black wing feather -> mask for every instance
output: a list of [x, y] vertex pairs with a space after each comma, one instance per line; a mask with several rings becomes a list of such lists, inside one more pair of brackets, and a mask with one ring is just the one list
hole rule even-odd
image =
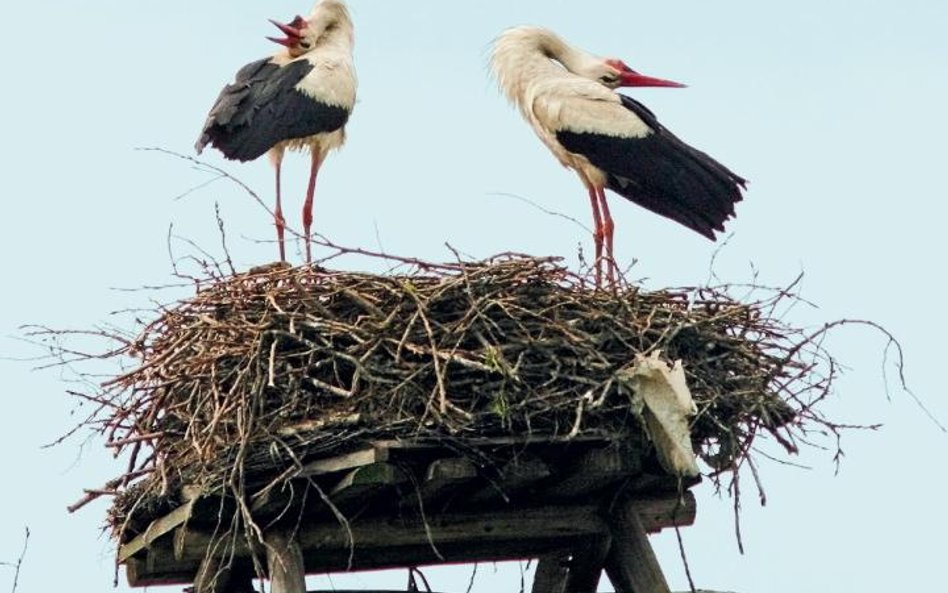
[[307, 60], [298, 60], [281, 67], [267, 58], [245, 65], [237, 74], [234, 82], [224, 88], [212, 108], [195, 148], [199, 154], [208, 143], [219, 149], [227, 158], [243, 161], [256, 159], [281, 141], [310, 136], [318, 133], [334, 131], [342, 127], [348, 119], [349, 111], [342, 107], [326, 104], [304, 94], [294, 87], [314, 68]]
[[557, 139], [567, 150], [585, 156], [593, 165], [608, 173], [608, 187], [631, 201], [656, 213], [671, 219], [713, 240], [715, 231], [723, 231], [723, 223], [734, 215], [734, 204], [741, 200], [746, 181], [706, 154], [686, 144], [662, 126], [652, 112], [635, 100], [620, 94], [623, 106], [632, 111], [652, 129], [653, 133], [643, 138], [625, 138], [593, 133], [579, 133], [568, 130], [557, 131]]

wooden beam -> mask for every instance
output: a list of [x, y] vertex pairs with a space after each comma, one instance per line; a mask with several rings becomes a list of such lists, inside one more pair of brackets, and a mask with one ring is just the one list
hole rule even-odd
[[354, 469], [347, 474], [329, 491], [329, 497], [337, 507], [345, 507], [355, 503], [366, 503], [376, 494], [389, 487], [407, 482], [408, 478], [400, 468], [389, 463], [379, 462]]
[[388, 460], [388, 449], [380, 446], [373, 446], [345, 454], [327, 458], [314, 460], [304, 464], [299, 474], [300, 477], [309, 477], [344, 471]]
[[574, 548], [569, 562], [567, 579], [565, 589], [565, 593], [587, 593], [597, 591], [602, 572], [609, 552], [611, 548], [611, 536], [608, 534], [584, 547]]
[[502, 502], [510, 502], [510, 498], [551, 476], [552, 472], [549, 466], [538, 458], [528, 455], [521, 455], [506, 464], [501, 470], [498, 478], [480, 490], [473, 493], [465, 499], [465, 505], [484, 505]]
[[[617, 440], [599, 436], [578, 436], [574, 437], [556, 436], [537, 436], [526, 438], [520, 434], [515, 436], [497, 437], [465, 438], [463, 442], [465, 447], [480, 449], [487, 449], [501, 447], [515, 447], [520, 450], [525, 450], [535, 446], [570, 446], [600, 445]], [[374, 446], [390, 450], [413, 451], [443, 451], [445, 447], [445, 440], [433, 438], [427, 439], [416, 439], [402, 440], [394, 439], [373, 441]]]
[[[696, 500], [694, 494], [690, 491], [685, 491], [680, 497], [675, 493], [660, 495], [654, 495], [648, 498], [631, 498], [624, 504], [633, 506], [637, 509], [639, 518], [648, 533], [654, 533], [668, 527], [692, 525], [696, 518]], [[641, 504], [648, 500], [661, 500], [664, 504]]]
[[190, 517], [196, 499], [192, 499], [166, 515], [152, 522], [145, 531], [127, 543], [119, 547], [117, 562], [123, 563], [136, 554], [149, 547], [154, 542], [180, 525], [184, 524]]
[[676, 492], [680, 490], [688, 490], [702, 481], [700, 476], [691, 477], [683, 476], [682, 477], [665, 474], [642, 473], [629, 483], [625, 491], [627, 495], [631, 497], [642, 496], [647, 496], [654, 493], [667, 493]]
[[569, 554], [564, 551], [539, 557], [534, 577], [531, 593], [565, 593], [566, 589], [569, 570]]
[[433, 512], [432, 505], [456, 492], [461, 488], [477, 479], [478, 475], [477, 468], [473, 462], [468, 459], [460, 457], [437, 459], [430, 463], [426, 471], [423, 481], [418, 484], [412, 484], [413, 488], [402, 498], [398, 505], [400, 509], [417, 509], [420, 504], [426, 513]]
[[209, 553], [201, 563], [194, 580], [193, 593], [256, 593], [253, 584], [254, 571], [249, 567], [236, 567], [232, 565], [225, 565], [218, 556]]
[[[429, 520], [428, 528], [421, 520], [359, 520], [351, 523], [348, 530], [334, 521], [300, 528], [299, 539], [309, 573], [368, 569], [482, 560], [507, 560], [527, 558], [568, 546], [577, 539], [603, 535], [608, 529], [595, 506], [444, 515]], [[129, 559], [129, 582], [133, 586], [190, 582], [214, 538], [213, 534], [190, 531], [181, 555], [177, 560], [169, 547], [155, 546], [144, 559]], [[248, 559], [251, 551], [241, 537], [232, 552], [239, 559]], [[181, 574], [191, 574], [190, 578], [181, 579]]]
[[631, 446], [617, 446], [589, 450], [576, 458], [567, 472], [554, 484], [543, 491], [541, 495], [556, 500], [566, 500], [597, 491], [611, 484], [641, 473], [641, 452]]
[[[316, 524], [300, 526], [299, 539], [308, 573], [371, 569], [470, 561], [515, 560], [540, 556], [563, 549], [592, 545], [610, 531], [597, 505], [581, 506], [551, 506], [535, 508], [515, 508], [485, 513], [445, 513], [429, 516], [427, 526], [418, 517], [403, 521], [381, 518], [360, 518], [350, 522], [348, 531], [332, 518]], [[132, 586], [177, 584], [191, 582], [214, 539], [213, 534], [188, 529], [177, 558], [168, 536], [155, 542], [142, 557], [134, 556], [127, 560], [129, 582]], [[654, 531], [676, 524], [687, 525], [694, 521], [694, 498], [688, 495], [681, 506], [676, 496], [635, 500], [627, 504], [639, 514], [644, 529]], [[247, 561], [251, 554], [244, 538], [236, 537], [233, 552], [236, 561]]]
[[189, 584], [194, 582], [196, 573], [203, 558], [195, 559], [191, 558], [183, 562], [176, 556], [171, 539], [166, 537], [158, 540], [152, 544], [143, 552], [124, 561], [126, 568], [126, 579], [131, 587], [142, 587], [161, 586], [167, 584]]
[[459, 457], [453, 458], [444, 458], [436, 460], [428, 466], [425, 476], [425, 484], [430, 486], [436, 489], [445, 484], [452, 484], [469, 480], [477, 477], [478, 473], [477, 469], [473, 462], [465, 458]]
[[270, 593], [306, 593], [304, 561], [300, 546], [290, 533], [279, 531], [270, 531], [263, 536], [267, 552], [267, 562], [269, 575], [271, 583]]
[[213, 554], [208, 554], [201, 562], [195, 576], [193, 590], [194, 593], [227, 593], [226, 588], [227, 584], [223, 578], [220, 558]]
[[671, 593], [656, 556], [648, 540], [647, 533], [638, 509], [632, 504], [626, 503], [619, 506], [610, 518], [610, 523], [612, 534], [612, 545], [606, 560], [605, 569], [617, 593]]

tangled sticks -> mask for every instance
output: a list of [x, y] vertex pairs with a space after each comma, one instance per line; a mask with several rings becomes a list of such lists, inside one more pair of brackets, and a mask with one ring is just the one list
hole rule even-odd
[[252, 477], [274, 480], [287, 463], [344, 450], [368, 439], [414, 436], [456, 439], [510, 435], [567, 436], [642, 433], [623, 374], [638, 354], [660, 353], [667, 361], [681, 360], [698, 412], [690, 427], [695, 449], [716, 474], [737, 469], [748, 459], [757, 436], [768, 434], [790, 454], [810, 428], [838, 431], [815, 407], [830, 391], [835, 364], [817, 342], [819, 334], [806, 334], [775, 319], [774, 309], [794, 296], [778, 289], [753, 302], [737, 302], [724, 287], [645, 291], [630, 285], [611, 292], [594, 290], [554, 259], [505, 256], [481, 262], [415, 265], [408, 273], [381, 275], [332, 271], [315, 267], [270, 267], [209, 281], [193, 297], [160, 310], [138, 337], [109, 355], [136, 358], [133, 370], [103, 383], [99, 392], [85, 395], [102, 405], [93, 422], [117, 453], [128, 453], [128, 472], [106, 488], [121, 493], [113, 509], [114, 527], [147, 497], [166, 496], [183, 484], [241, 484]]

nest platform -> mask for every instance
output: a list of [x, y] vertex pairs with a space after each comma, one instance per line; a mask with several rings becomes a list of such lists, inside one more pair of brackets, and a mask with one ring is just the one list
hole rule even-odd
[[[98, 405], [88, 423], [105, 436], [107, 446], [128, 461], [127, 470], [75, 506], [104, 494], [116, 495], [108, 519], [133, 586], [194, 582], [198, 593], [248, 592], [251, 575], [270, 575], [276, 585], [292, 575], [437, 563], [543, 557], [538, 582], [588, 584], [604, 565], [618, 591], [665, 591], [668, 585], [632, 586], [637, 573], [662, 582], [644, 533], [692, 523], [696, 506], [688, 488], [698, 481], [670, 467], [649, 408], [638, 395], [634, 368], [644, 357], [678, 368], [691, 417], [684, 423], [687, 457], [703, 459], [710, 480], [738, 473], [761, 438], [791, 455], [799, 437], [815, 427], [835, 429], [815, 407], [829, 393], [833, 364], [812, 336], [784, 324], [774, 312], [790, 295], [778, 289], [754, 300], [732, 298], [726, 286], [647, 291], [629, 284], [601, 291], [554, 259], [507, 255], [484, 261], [441, 264], [394, 258], [399, 267], [382, 275], [274, 265], [227, 275], [210, 272], [191, 297], [162, 306], [133, 333], [100, 332], [118, 345], [96, 359], [120, 359], [126, 370], [79, 397]], [[638, 557], [634, 570], [622, 558]]]
[[[259, 573], [253, 558], [272, 558], [265, 571], [276, 584], [283, 583], [287, 565], [297, 581], [305, 574], [471, 562], [541, 558], [541, 574], [533, 591], [539, 593], [556, 584], [569, 583], [568, 591], [594, 590], [604, 566], [619, 591], [652, 591], [664, 581], [657, 563], [641, 561], [642, 553], [651, 554], [643, 534], [695, 521], [695, 497], [685, 489], [698, 480], [670, 477], [640, 442], [599, 438], [547, 439], [492, 438], [467, 441], [463, 450], [432, 440], [379, 441], [347, 454], [313, 460], [291, 471], [295, 476], [275, 488], [260, 490], [246, 500], [255, 525], [261, 529], [256, 547], [221, 525], [221, 517], [240, 515], [233, 500], [194, 491], [187, 502], [159, 519], [119, 549], [119, 561], [125, 564], [131, 586], [194, 584], [196, 593], [251, 591], [250, 580]], [[639, 550], [629, 568], [629, 545]], [[642, 589], [643, 579], [655, 582]]]

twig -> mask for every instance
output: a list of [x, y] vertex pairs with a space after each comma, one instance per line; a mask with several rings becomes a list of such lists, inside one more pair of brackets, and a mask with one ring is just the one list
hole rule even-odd
[[29, 540], [31, 533], [28, 527], [24, 527], [24, 537], [22, 549], [18, 559], [14, 562], [0, 562], [0, 566], [9, 567], [14, 568], [14, 575], [12, 585], [11, 593], [15, 593], [17, 589], [21, 570], [28, 548]]

